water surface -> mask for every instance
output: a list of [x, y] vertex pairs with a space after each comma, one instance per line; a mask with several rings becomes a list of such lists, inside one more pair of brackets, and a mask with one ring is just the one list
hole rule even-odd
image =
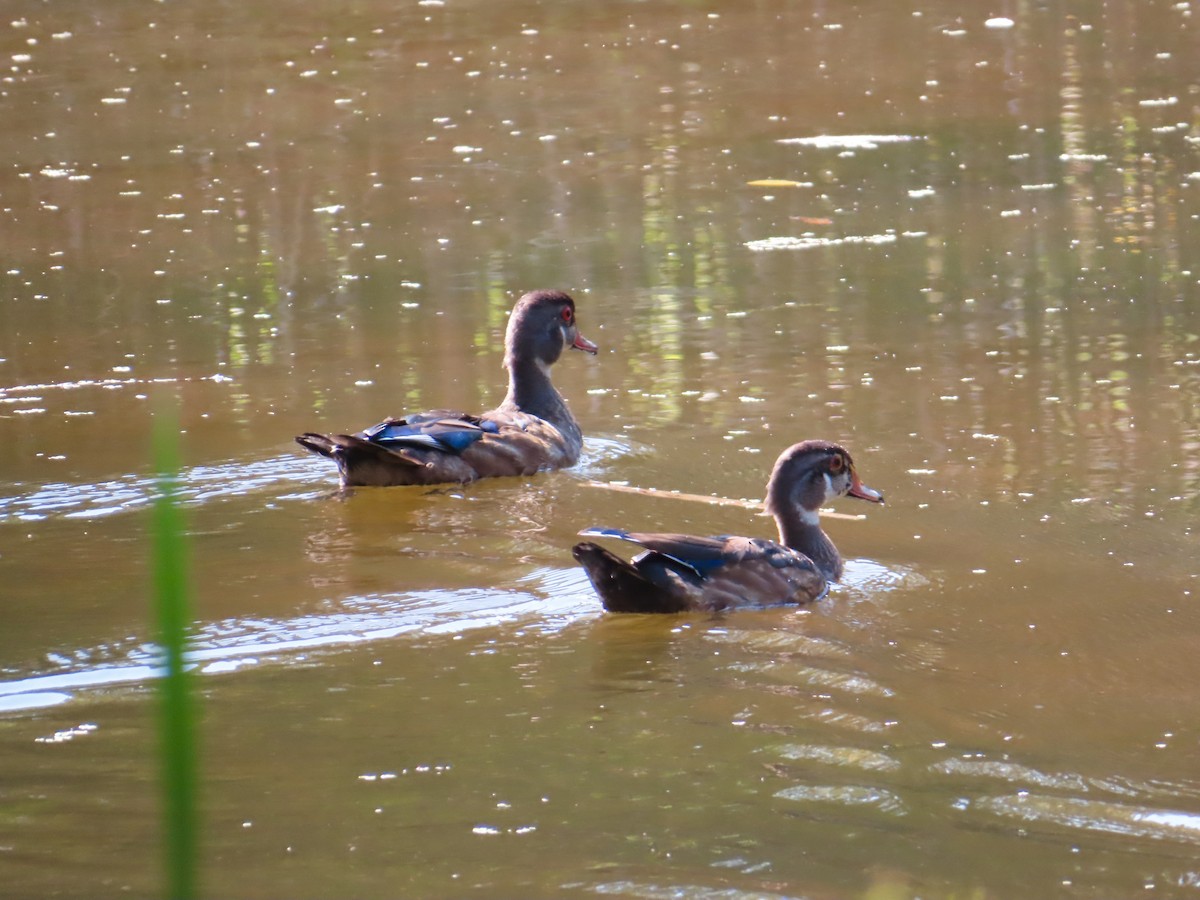
[[[1, 22], [0, 143], [0, 579], [5, 599], [0, 641], [0, 877], [13, 896], [157, 896], [160, 890], [153, 639], [147, 573], [151, 415], [165, 403], [179, 410], [201, 691], [202, 887], [205, 896], [1044, 897], [1194, 896], [1200, 888], [1196, 499], [1199, 476], [1200, 54], [1192, 3], [1011, 4], [998, 11], [950, 4], [324, 3], [57, 6], [15, 0]], [[600, 490], [591, 480], [754, 500], [780, 450], [809, 436], [845, 443], [886, 507], [843, 502], [827, 528], [848, 559], [847, 580], [812, 608], [658, 618], [606, 616], [568, 551], [585, 525], [770, 535], [770, 523], [745, 509]], [[499, 345], [513, 299], [537, 286], [570, 290], [599, 357], [570, 354], [554, 371], [586, 433], [585, 459], [571, 471], [462, 487], [337, 492], [334, 468], [291, 443], [299, 431], [356, 429], [409, 409], [489, 407], [503, 395]]]

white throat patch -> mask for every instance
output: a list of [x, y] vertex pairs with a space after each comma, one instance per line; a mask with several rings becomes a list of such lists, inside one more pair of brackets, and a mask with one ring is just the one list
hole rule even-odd
[[837, 496], [838, 492], [834, 486], [831, 474], [825, 471], [824, 476], [826, 487], [825, 496], [823, 502], [828, 500], [829, 498]]
[[820, 515], [818, 510], [810, 510], [802, 506], [798, 507], [801, 521], [805, 524], [811, 526], [819, 527]]

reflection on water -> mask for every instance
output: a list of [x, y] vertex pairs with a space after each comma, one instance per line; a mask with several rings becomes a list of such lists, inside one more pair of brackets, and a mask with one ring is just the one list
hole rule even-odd
[[[147, 508], [156, 493], [155, 479], [128, 475], [116, 480], [98, 484], [56, 483], [45, 484], [27, 493], [0, 498], [0, 525], [8, 520], [33, 521], [51, 516], [92, 519]], [[233, 462], [210, 466], [197, 466], [181, 472], [178, 495], [182, 503], [201, 503], [226, 497], [242, 496], [288, 485], [302, 485], [311, 489], [298, 494], [281, 495], [280, 499], [313, 499], [321, 493], [311, 488], [320, 471], [306, 460], [291, 455], [264, 460]]]
[[[307, 662], [309, 652], [389, 640], [404, 635], [455, 635], [476, 629], [518, 624], [533, 632], [559, 628], [584, 615], [595, 615], [595, 605], [585, 591], [586, 578], [577, 573], [532, 573], [528, 579], [531, 593], [512, 593], [500, 597], [494, 590], [456, 591], [430, 591], [400, 596], [350, 597], [341, 602], [339, 611], [279, 621], [261, 619], [220, 621], [199, 628], [192, 636], [186, 659], [204, 674], [222, 674], [265, 662]], [[149, 644], [126, 646], [116, 642], [93, 648], [81, 648], [69, 654], [53, 653], [47, 659], [58, 674], [40, 674], [0, 683], [0, 711], [25, 709], [64, 702], [73, 695], [64, 692], [144, 683], [160, 676], [157, 647]]]
[[[215, 896], [446, 895], [664, 897], [1179, 895], [1196, 890], [1196, 582], [1194, 513], [1200, 482], [1200, 241], [1200, 150], [1195, 3], [1155, 0], [974, 10], [953, 4], [608, 4], [512, 2], [169, 4], [92, 11], [12, 0], [0, 28], [4, 166], [0, 173], [0, 582], [6, 794], [16, 815], [0, 827], [10, 891], [36, 897], [158, 893], [146, 682], [156, 674], [146, 607], [144, 511], [154, 492], [148, 449], [152, 408], [166, 394], [180, 408], [183, 485], [198, 601], [194, 658], [204, 677], [210, 892]], [[732, 498], [760, 498], [775, 454], [809, 436], [843, 442], [889, 506], [828, 528], [848, 561], [846, 581], [812, 609], [654, 619], [605, 616], [568, 554], [578, 529], [599, 521], [658, 532], [771, 534], [770, 523], [746, 510], [582, 487], [590, 479]], [[500, 344], [513, 297], [538, 286], [570, 289], [600, 357], [554, 374], [588, 436], [574, 471], [466, 488], [337, 494], [333, 469], [290, 444], [304, 428], [354, 429], [415, 408], [487, 409], [503, 396]]]

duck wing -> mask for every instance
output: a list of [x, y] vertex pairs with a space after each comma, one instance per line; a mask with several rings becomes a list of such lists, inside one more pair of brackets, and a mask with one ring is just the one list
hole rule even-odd
[[669, 559], [690, 570], [697, 577], [703, 577], [706, 573], [741, 558], [745, 549], [730, 546], [730, 538], [724, 536], [702, 537], [671, 533], [633, 533], [620, 529], [601, 527], [590, 527], [579, 532], [581, 536], [614, 538], [635, 544]]
[[[607, 609], [614, 611], [669, 612], [682, 609], [717, 610], [728, 608], [802, 603], [818, 599], [826, 590], [825, 580], [809, 557], [773, 541], [737, 536], [700, 537], [680, 534], [634, 533], [612, 528], [589, 528], [579, 533], [584, 536], [617, 538], [646, 548], [626, 566], [640, 577], [641, 581], [659, 588], [658, 596], [632, 579], [627, 571], [615, 577], [611, 560], [597, 555], [590, 544], [575, 554], [590, 576]], [[604, 577], [600, 582], [593, 574], [593, 568]]]
[[530, 475], [542, 470], [573, 465], [580, 451], [554, 425], [534, 415], [501, 409], [478, 416], [449, 410], [434, 410], [385, 420], [355, 435], [306, 433], [295, 438], [303, 447], [337, 462], [342, 486], [427, 485], [445, 483], [465, 483], [488, 477]]
[[613, 528], [592, 527], [578, 533], [583, 536], [615, 538], [636, 544], [651, 552], [668, 558], [691, 570], [699, 577], [704, 577], [723, 567], [762, 559], [777, 568], [791, 566], [794, 557], [804, 556], [773, 541], [729, 535], [703, 537], [672, 533], [635, 533]]
[[391, 450], [410, 448], [434, 450], [458, 455], [487, 434], [497, 434], [501, 425], [494, 420], [457, 411], [434, 410], [398, 418], [389, 418], [360, 432], [356, 436]]

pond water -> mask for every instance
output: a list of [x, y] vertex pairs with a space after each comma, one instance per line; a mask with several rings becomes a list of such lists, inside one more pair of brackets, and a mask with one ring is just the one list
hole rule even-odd
[[[7, 897], [162, 895], [153, 622], [147, 568], [154, 411], [177, 409], [200, 677], [201, 894], [216, 897], [497, 897], [946, 898], [1200, 896], [1200, 588], [1196, 524], [1200, 468], [1200, 8], [1189, 0], [1112, 0], [1096, 3], [710, 3], [446, 2], [65, 4], [10, 0], [0, 23], [0, 435], [0, 882]], [[665, 617], [607, 616], [568, 551], [583, 526], [773, 536], [770, 522], [745, 509], [598, 489], [595, 481], [754, 500], [782, 448], [811, 436], [843, 442], [886, 507], [844, 501], [826, 526], [848, 560], [846, 580], [813, 607]], [[499, 345], [514, 298], [541, 286], [570, 290], [598, 357], [570, 353], [553, 373], [585, 430], [584, 458], [573, 470], [461, 487], [336, 491], [335, 468], [291, 443], [302, 430], [351, 430], [430, 406], [485, 410], [504, 394]]]

